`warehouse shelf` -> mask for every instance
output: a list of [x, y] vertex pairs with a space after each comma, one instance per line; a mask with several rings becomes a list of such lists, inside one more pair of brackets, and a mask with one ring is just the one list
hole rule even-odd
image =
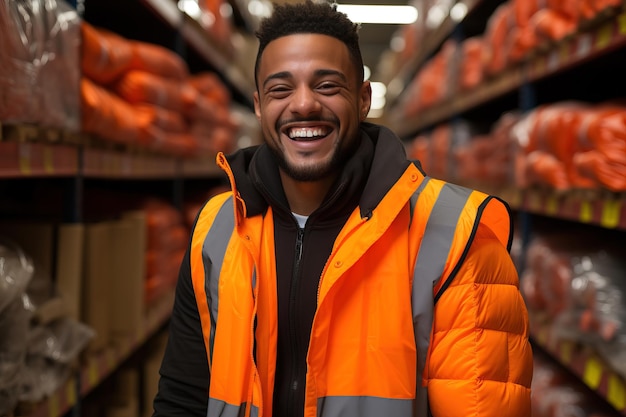
[[581, 65], [618, 49], [626, 46], [626, 12], [622, 10], [604, 14], [602, 18], [589, 23], [580, 32], [557, 43], [540, 48], [527, 60], [518, 66], [509, 68], [496, 76], [490, 78], [473, 89], [457, 93], [452, 97], [430, 107], [421, 109], [417, 115], [407, 115], [400, 109], [390, 110], [390, 117], [400, 137], [408, 137], [426, 128], [445, 121], [504, 95], [515, 92], [525, 83], [533, 83]]
[[496, 191], [492, 192], [508, 202], [512, 209], [526, 211], [530, 213], [588, 224], [595, 225], [610, 229], [626, 230], [626, 196], [622, 193], [611, 193], [607, 191], [589, 190], [574, 190], [560, 193], [553, 190], [535, 189], [510, 189]]
[[555, 337], [550, 325], [541, 320], [533, 320], [531, 314], [531, 337], [535, 344], [548, 353], [562, 365], [576, 375], [584, 384], [597, 393], [618, 411], [622, 415], [626, 416], [626, 380], [609, 367], [603, 359], [589, 347], [567, 340], [563, 340]]
[[110, 375], [154, 334], [165, 325], [169, 318], [172, 309], [174, 297], [173, 292], [162, 297], [149, 308], [145, 316], [145, 321], [139, 332], [122, 339], [116, 344], [108, 347], [99, 353], [88, 354], [76, 374], [67, 381], [51, 396], [35, 406], [32, 412], [26, 415], [30, 417], [56, 417], [64, 415], [76, 405], [79, 397], [83, 397], [89, 393]]
[[[397, 84], [406, 85], [412, 77], [425, 62], [441, 45], [451, 34], [456, 26], [460, 23], [454, 19], [448, 14], [441, 24], [426, 35], [417, 52], [406, 62], [399, 68], [392, 78], [387, 84]], [[472, 12], [485, 0], [462, 0], [455, 3], [464, 5], [468, 11], [465, 18], [472, 16]], [[389, 94], [388, 98], [391, 104], [401, 95], [393, 96]]]
[[113, 145], [94, 141], [88, 135], [67, 133], [57, 129], [49, 129], [27, 125], [5, 125], [0, 126], [0, 178], [34, 178], [83, 176], [87, 178], [108, 179], [178, 179], [219, 176], [223, 173], [216, 165], [214, 156], [180, 158], [143, 151], [132, 151], [121, 149], [113, 149]]
[[176, 3], [171, 0], [140, 0], [147, 6], [169, 24], [173, 28], [179, 30], [185, 40], [220, 73], [228, 79], [234, 88], [238, 89], [243, 96], [252, 97], [254, 88], [248, 77], [245, 76], [243, 70], [234, 65], [229, 57], [216, 45], [208, 34], [204, 32], [196, 21], [179, 10]]

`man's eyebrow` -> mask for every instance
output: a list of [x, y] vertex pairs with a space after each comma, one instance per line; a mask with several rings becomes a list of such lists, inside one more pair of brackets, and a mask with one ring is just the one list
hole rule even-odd
[[[320, 69], [315, 71], [314, 75], [318, 77], [327, 76], [336, 76], [342, 79], [342, 81], [347, 82], [346, 76], [341, 72], [336, 70], [326, 69]], [[288, 79], [293, 75], [288, 71], [282, 71], [270, 75], [264, 80], [263, 85], [264, 86], [272, 80], [277, 79]]]
[[322, 76], [330, 76], [328, 75], [336, 76], [342, 79], [342, 81], [347, 82], [347, 79], [344, 73], [341, 72], [336, 70], [326, 69], [320, 69], [315, 71], [315, 75], [319, 77]]
[[271, 74], [264, 80], [263, 84], [264, 88], [266, 84], [270, 81], [276, 79], [286, 79], [291, 77], [291, 73], [287, 71], [281, 71], [283, 72], [279, 72], [272, 74]]

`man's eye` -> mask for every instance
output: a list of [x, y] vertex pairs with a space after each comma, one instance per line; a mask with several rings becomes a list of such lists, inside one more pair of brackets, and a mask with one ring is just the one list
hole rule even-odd
[[336, 92], [339, 88], [339, 86], [333, 83], [323, 83], [318, 86], [318, 90], [324, 93], [332, 93]]

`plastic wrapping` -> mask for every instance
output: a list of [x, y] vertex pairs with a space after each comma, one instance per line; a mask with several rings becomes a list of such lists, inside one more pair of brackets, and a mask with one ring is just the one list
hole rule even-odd
[[612, 243], [594, 235], [573, 232], [548, 235], [544, 235], [533, 240], [528, 248], [525, 268], [521, 280], [521, 289], [530, 311], [543, 314], [546, 321], [552, 328], [554, 337], [558, 339], [572, 340], [591, 347], [606, 360], [615, 371], [626, 377], [626, 282], [623, 278], [626, 262], [623, 258], [623, 247], [618, 243]]
[[20, 385], [19, 381], [25, 366], [26, 352], [28, 341], [29, 322], [32, 314], [28, 308], [29, 302], [25, 292], [33, 276], [33, 263], [16, 244], [3, 240], [0, 243], [0, 415], [10, 412], [17, 402], [19, 395]]
[[20, 376], [20, 394], [19, 399], [24, 402], [35, 403], [54, 393], [58, 388], [69, 376], [74, 363], [78, 356], [95, 334], [91, 328], [70, 318], [62, 318], [47, 325], [34, 328], [29, 335], [26, 365]]
[[59, 0], [35, 1], [16, 1], [2, 0], [0, 7], [0, 121], [12, 123], [35, 123], [44, 126], [78, 131], [80, 127], [80, 102], [79, 97], [80, 63], [80, 22], [77, 12], [66, 3]]

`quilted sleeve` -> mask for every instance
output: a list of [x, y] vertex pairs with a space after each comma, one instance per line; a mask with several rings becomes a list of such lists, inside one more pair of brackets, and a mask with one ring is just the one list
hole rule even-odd
[[527, 417], [531, 415], [530, 404], [530, 388], [533, 364], [532, 352], [528, 337], [528, 320], [527, 311], [519, 289], [518, 275], [507, 250], [498, 240], [491, 230], [483, 225], [479, 225], [464, 262], [435, 306], [433, 330], [426, 373], [430, 408], [434, 417], [474, 416], [479, 417]]

